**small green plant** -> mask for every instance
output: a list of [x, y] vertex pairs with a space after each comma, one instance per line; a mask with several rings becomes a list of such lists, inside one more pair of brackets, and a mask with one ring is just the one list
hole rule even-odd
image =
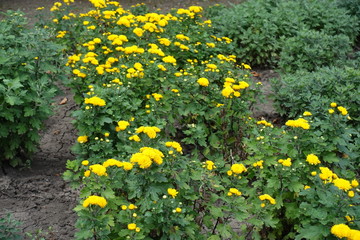
[[20, 227], [21, 223], [13, 219], [12, 215], [10, 214], [8, 214], [4, 217], [0, 217], [0, 239], [7, 240], [19, 240], [23, 239], [23, 237], [20, 232], [19, 225]]
[[13, 167], [25, 163], [29, 158], [31, 153], [35, 151], [39, 138], [38, 132], [42, 126], [42, 121], [46, 119], [51, 113], [50, 102], [56, 91], [54, 84], [55, 79], [60, 79], [62, 67], [55, 66], [59, 63], [59, 53], [61, 49], [58, 45], [54, 44], [49, 40], [51, 36], [47, 30], [38, 28], [30, 29], [26, 29], [26, 19], [23, 13], [19, 12], [7, 11], [6, 18], [0, 21], [0, 119], [1, 123], [0, 128], [0, 155], [1, 161], [7, 160]]
[[286, 72], [293, 72], [300, 69], [312, 71], [319, 67], [332, 65], [346, 60], [347, 54], [351, 52], [351, 43], [349, 38], [345, 35], [327, 35], [326, 33], [313, 30], [303, 30], [298, 32], [296, 36], [284, 39], [283, 40], [283, 45], [280, 54], [280, 59], [278, 63], [279, 68]]

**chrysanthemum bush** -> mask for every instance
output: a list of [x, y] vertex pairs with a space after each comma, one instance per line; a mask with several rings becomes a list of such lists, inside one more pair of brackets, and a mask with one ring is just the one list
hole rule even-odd
[[65, 77], [62, 73], [63, 65], [62, 58], [60, 58], [61, 46], [50, 41], [52, 36], [49, 30], [34, 27], [32, 30], [27, 28], [27, 20], [22, 12], [18, 11], [9, 11], [4, 13], [5, 17], [0, 22], [0, 130], [0, 166], [3, 161], [8, 161], [11, 166], [18, 166], [30, 162], [31, 155], [36, 149], [39, 139], [38, 131], [42, 128], [42, 123], [51, 113], [51, 101], [56, 92], [54, 81]]
[[[333, 108], [333, 113], [320, 120], [309, 112], [279, 128], [264, 120], [257, 121], [248, 116], [251, 105], [256, 99], [258, 85], [250, 80], [250, 66], [240, 62], [230, 53], [231, 39], [210, 35], [211, 22], [201, 19], [202, 8], [193, 6], [188, 9], [178, 9], [169, 14], [151, 13], [139, 15], [123, 9], [115, 2], [92, 0], [95, 10], [66, 19], [71, 25], [62, 24], [59, 17], [55, 24], [56, 33], [67, 31], [57, 39], [69, 42], [67, 36], [75, 36], [75, 52], [70, 54], [68, 64], [72, 69], [73, 78], [70, 84], [75, 91], [80, 107], [74, 114], [76, 119], [74, 123], [79, 131], [78, 143], [73, 147], [79, 158], [67, 163], [68, 170], [63, 176], [75, 186], [81, 186], [80, 203], [75, 209], [78, 215], [76, 239], [260, 239], [328, 239], [343, 236], [353, 239], [351, 235], [359, 229], [359, 202], [356, 167], [357, 162], [356, 133], [346, 123], [348, 115], [345, 108]], [[346, 224], [350, 229], [339, 231], [335, 224]], [[82, 26], [82, 31], [65, 27], [72, 25]], [[61, 5], [54, 13], [62, 13]], [[340, 140], [332, 141], [336, 135]]]

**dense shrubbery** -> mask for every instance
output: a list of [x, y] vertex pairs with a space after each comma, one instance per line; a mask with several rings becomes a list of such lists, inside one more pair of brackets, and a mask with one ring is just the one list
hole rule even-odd
[[298, 116], [305, 109], [321, 115], [324, 108], [328, 107], [329, 102], [338, 102], [343, 104], [348, 110], [350, 116], [356, 125], [358, 125], [360, 113], [359, 108], [360, 100], [358, 92], [360, 91], [360, 72], [357, 68], [345, 67], [325, 67], [313, 72], [299, 71], [294, 74], [283, 74], [280, 79], [273, 79], [274, 96], [275, 100], [275, 106], [277, 110], [281, 115], [292, 118]]
[[329, 35], [323, 32], [312, 30], [303, 30], [298, 32], [296, 36], [284, 39], [283, 40], [283, 45], [280, 54], [280, 58], [278, 65], [281, 70], [285, 72], [293, 72], [300, 69], [304, 69], [309, 71], [313, 71], [320, 67], [338, 64], [347, 60], [347, 55], [351, 50], [349, 38], [345, 35]]
[[55, 79], [59, 79], [59, 74], [63, 67], [55, 64], [60, 62], [59, 58], [60, 46], [49, 41], [50, 37], [50, 32], [45, 29], [34, 28], [30, 30], [25, 27], [27, 23], [22, 12], [7, 11], [6, 18], [0, 21], [0, 128], [0, 162], [6, 160], [13, 166], [23, 164], [29, 159], [29, 155], [36, 150], [36, 146], [39, 139], [38, 132], [42, 125], [42, 121], [46, 119], [51, 113], [50, 102], [56, 91], [53, 83]]
[[[336, 1], [312, 1], [308, 0], [302, 1], [291, 1], [256, 0], [245, 2], [232, 8], [227, 8], [211, 18], [214, 23], [215, 31], [234, 40], [236, 46], [235, 51], [236, 55], [241, 59], [255, 65], [275, 65], [281, 58], [280, 53], [285, 45], [284, 41], [290, 37], [299, 37], [299, 32], [311, 30], [319, 32], [318, 37], [323, 38], [322, 33], [329, 36], [344, 35], [349, 36], [350, 41], [345, 41], [342, 45], [348, 45], [341, 49], [348, 49], [354, 42], [359, 33], [359, 22], [355, 15], [351, 16], [345, 9], [337, 7]], [[311, 58], [312, 51], [308, 52], [305, 50], [299, 55], [294, 55], [294, 61]], [[327, 41], [327, 46], [332, 46], [337, 43], [338, 37], [333, 40], [330, 37]], [[312, 34], [313, 38], [317, 35]]]

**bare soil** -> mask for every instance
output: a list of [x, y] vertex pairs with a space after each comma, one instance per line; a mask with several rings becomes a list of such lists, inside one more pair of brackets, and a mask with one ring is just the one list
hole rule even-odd
[[[0, 171], [0, 219], [8, 213], [12, 214], [13, 218], [21, 222], [20, 228], [23, 234], [27, 232], [32, 234], [34, 239], [40, 239], [40, 235], [49, 240], [66, 240], [73, 239], [75, 231], [76, 214], [72, 211], [78, 202], [76, 190], [70, 188], [68, 184], [64, 182], [61, 175], [65, 170], [66, 161], [75, 158], [70, 149], [76, 140], [76, 131], [72, 125], [71, 113], [76, 107], [70, 89], [60, 85], [61, 92], [54, 100], [54, 114], [45, 123], [45, 127], [41, 134], [41, 140], [38, 151], [34, 156], [31, 168], [15, 169], [8, 166], [4, 168], [5, 172]], [[196, 1], [186, 0], [179, 1], [175, 0], [147, 0], [141, 1], [126, 0], [119, 2], [126, 8], [134, 4], [143, 2], [154, 8], [166, 9], [184, 7], [195, 5], [207, 6], [219, 3], [225, 4], [242, 2], [239, 0], [219, 0], [200, 0]], [[35, 0], [0, 0], [0, 12], [10, 9], [24, 11], [32, 22], [36, 13], [36, 8], [43, 6], [49, 8], [56, 0], [39, 1]], [[259, 104], [254, 113], [256, 117], [276, 118], [276, 114], [271, 101]], [[259, 75], [253, 79], [262, 82], [264, 87], [264, 93], [269, 95], [270, 89], [269, 78], [276, 77], [276, 73], [271, 70], [258, 70]], [[86, 0], [75, 0], [80, 10], [90, 6]]]

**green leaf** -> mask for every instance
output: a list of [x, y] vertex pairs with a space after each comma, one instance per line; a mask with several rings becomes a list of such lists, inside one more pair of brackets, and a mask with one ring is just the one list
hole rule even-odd
[[106, 199], [111, 199], [115, 198], [115, 194], [113, 190], [109, 188], [108, 188], [104, 191], [103, 191], [101, 195]]
[[223, 217], [224, 215], [224, 214], [221, 209], [220, 207], [210, 207], [210, 211], [211, 215], [215, 218], [219, 217]]
[[5, 98], [5, 102], [6, 102], [12, 106], [17, 105], [19, 105], [23, 103], [23, 102], [19, 97], [15, 96], [6, 96]]
[[326, 162], [330, 163], [339, 162], [339, 160], [337, 156], [336, 157], [336, 153], [331, 152], [323, 155], [323, 160]]

